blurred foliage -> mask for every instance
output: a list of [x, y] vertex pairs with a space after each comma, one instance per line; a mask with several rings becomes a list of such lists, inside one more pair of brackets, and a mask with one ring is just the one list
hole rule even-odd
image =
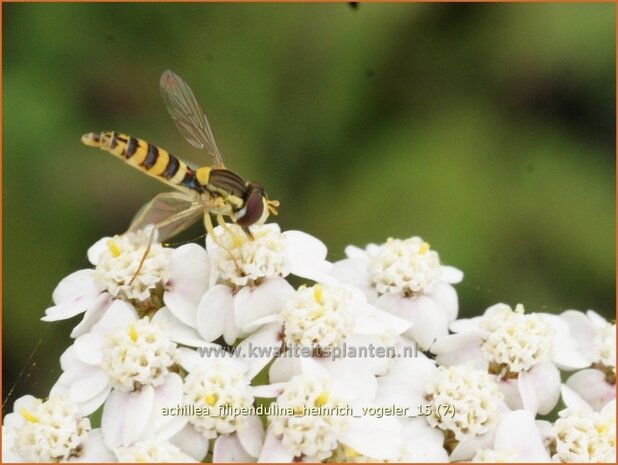
[[[59, 373], [58, 356], [70, 343], [68, 333], [77, 320], [49, 325], [39, 321], [58, 281], [73, 271], [88, 266], [84, 251], [98, 238], [123, 231], [140, 205], [168, 188], [126, 166], [108, 154], [80, 145], [79, 136], [92, 130], [116, 129], [141, 137], [199, 164], [207, 163], [207, 156], [185, 144], [167, 115], [157, 91], [160, 72], [170, 67], [186, 79], [204, 104], [227, 165], [246, 178], [260, 180], [282, 204], [279, 220], [283, 229], [301, 229], [324, 240], [332, 260], [344, 258], [344, 247], [418, 235], [429, 241], [444, 261], [465, 271], [465, 281], [458, 286], [462, 316], [477, 314], [495, 302], [524, 303], [530, 312], [593, 308], [613, 319], [615, 305], [615, 4], [358, 4], [193, 4], [3, 4], [3, 318], [5, 395], [24, 371], [12, 397], [28, 392], [44, 396]], [[177, 242], [198, 238], [202, 232], [198, 225]]]

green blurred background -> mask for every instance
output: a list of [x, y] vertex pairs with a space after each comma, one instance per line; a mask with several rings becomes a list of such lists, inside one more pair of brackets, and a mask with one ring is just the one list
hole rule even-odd
[[[615, 312], [615, 10], [614, 4], [361, 4], [356, 7], [344, 4], [3, 4], [3, 374], [4, 400], [29, 392], [44, 397], [59, 373], [58, 356], [70, 343], [69, 332], [78, 320], [48, 324], [39, 321], [57, 283], [66, 275], [88, 265], [85, 255], [88, 246], [103, 236], [123, 231], [139, 206], [167, 188], [103, 152], [80, 145], [80, 135], [93, 130], [116, 129], [144, 138], [198, 164], [209, 162], [206, 154], [191, 148], [176, 131], [159, 97], [158, 82], [162, 70], [172, 68], [189, 82], [207, 111], [227, 165], [246, 178], [260, 180], [282, 204], [278, 220], [284, 229], [301, 229], [325, 241], [331, 260], [342, 259], [344, 246], [420, 235], [439, 252], [443, 262], [463, 269], [466, 279], [458, 287], [462, 315], [476, 315], [495, 302], [524, 303], [529, 312], [593, 308], [612, 319]], [[177, 242], [198, 238], [202, 231], [198, 225]]]

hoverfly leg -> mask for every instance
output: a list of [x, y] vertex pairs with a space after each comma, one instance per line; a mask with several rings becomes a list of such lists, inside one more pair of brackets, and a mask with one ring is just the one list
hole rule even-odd
[[254, 237], [249, 228], [250, 227], [242, 227], [243, 230], [248, 237], [252, 240], [254, 240]]
[[[236, 266], [237, 270], [242, 269], [238, 261], [234, 256], [231, 250], [220, 242], [219, 237], [215, 234], [214, 227], [210, 215], [207, 211], [204, 216], [204, 224], [207, 231], [208, 235], [212, 238], [213, 242], [226, 251]], [[229, 231], [234, 238], [233, 234], [227, 225], [223, 226], [226, 232]]]
[[144, 264], [146, 259], [150, 252], [151, 247], [154, 239], [154, 234], [156, 230], [157, 229], [153, 226], [150, 234], [148, 244], [143, 255], [137, 268], [133, 276], [127, 285], [131, 285], [139, 274]]

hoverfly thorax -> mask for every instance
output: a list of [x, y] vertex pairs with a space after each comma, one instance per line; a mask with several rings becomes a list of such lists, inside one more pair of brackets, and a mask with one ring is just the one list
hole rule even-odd
[[268, 200], [263, 187], [259, 182], [247, 182], [247, 191], [245, 196], [243, 208], [238, 211], [235, 218], [237, 224], [245, 228], [254, 224], [263, 224], [267, 219], [270, 214], [277, 215], [277, 208], [280, 202]]

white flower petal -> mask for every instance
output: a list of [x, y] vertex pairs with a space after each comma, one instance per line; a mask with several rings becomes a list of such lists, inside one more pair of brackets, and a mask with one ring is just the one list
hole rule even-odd
[[548, 453], [544, 446], [541, 434], [535, 422], [534, 414], [526, 410], [518, 410], [506, 414], [501, 421], [496, 431], [495, 436], [494, 449], [498, 451], [508, 452], [517, 451], [517, 461], [530, 462], [549, 462], [551, 461]]
[[582, 312], [574, 310], [568, 310], [560, 314], [560, 318], [566, 321], [569, 327], [570, 333], [577, 342], [579, 351], [588, 359], [592, 361], [594, 357], [593, 347], [596, 331], [595, 324]]
[[293, 461], [294, 457], [294, 452], [284, 447], [281, 442], [271, 431], [267, 431], [265, 441], [260, 455], [258, 459], [258, 463], [289, 463]]
[[197, 306], [201, 298], [208, 288], [209, 279], [208, 258], [205, 250], [196, 244], [187, 244], [178, 248], [171, 254], [169, 266], [169, 274], [163, 299], [165, 304], [175, 317], [187, 325], [195, 327]]
[[549, 413], [556, 405], [560, 398], [560, 387], [561, 383], [559, 370], [550, 362], [540, 362], [531, 368], [527, 374], [531, 379], [538, 401], [538, 414], [545, 415]]
[[457, 333], [469, 332], [476, 331], [480, 331], [479, 324], [481, 317], [475, 317], [473, 318], [464, 318], [451, 322], [449, 326], [450, 331]]
[[[528, 372], [521, 372], [518, 376], [518, 390], [521, 400], [521, 404], [525, 410], [529, 411], [534, 415], [538, 414], [540, 402], [532, 377]], [[508, 404], [508, 399], [504, 398], [508, 406], [515, 409], [518, 405], [516, 406]]]
[[93, 279], [94, 270], [90, 269], [83, 269], [72, 273], [62, 279], [53, 292], [52, 299], [55, 304], [61, 304], [71, 302], [78, 298], [83, 298], [96, 297], [100, 292]]
[[265, 436], [262, 424], [259, 417], [254, 415], [246, 417], [245, 425], [237, 431], [238, 438], [245, 451], [252, 457], [257, 457], [260, 455]]
[[616, 386], [607, 382], [605, 378], [605, 374], [599, 370], [593, 369], [585, 369], [572, 374], [566, 382], [567, 386], [576, 393], [596, 411], [599, 411], [606, 405], [616, 397]]
[[440, 267], [440, 279], [444, 282], [450, 284], [454, 284], [458, 283], [462, 281], [464, 275], [462, 271], [454, 267], [450, 266], [444, 266], [444, 265]]
[[342, 260], [334, 263], [332, 268], [330, 274], [343, 283], [354, 286], [361, 290], [367, 297], [371, 301], [375, 300], [378, 296], [377, 291], [372, 285], [371, 275], [368, 269], [368, 264], [365, 252], [363, 250], [364, 258], [358, 258], [356, 257]]
[[250, 380], [261, 371], [270, 361], [276, 355], [275, 351], [281, 347], [280, 328], [278, 323], [272, 323], [263, 327], [250, 336], [243, 340], [237, 347], [241, 356], [245, 359], [249, 366], [247, 375]]
[[241, 463], [254, 462], [255, 458], [248, 454], [244, 449], [236, 433], [231, 434], [222, 434], [215, 440], [213, 450], [213, 463]]
[[331, 378], [346, 386], [346, 396], [347, 400], [352, 401], [362, 400], [369, 401], [375, 398], [378, 391], [378, 383], [376, 377], [369, 371], [364, 360], [352, 358], [342, 358], [334, 360], [324, 359], [318, 359], [317, 363], [327, 370], [331, 374]]
[[115, 300], [109, 307], [103, 316], [92, 328], [92, 333], [101, 334], [103, 335], [108, 334], [118, 328], [128, 326], [132, 323], [138, 320], [138, 315], [134, 308], [129, 304], [120, 300]]
[[411, 322], [413, 326], [404, 334], [415, 340], [423, 350], [428, 350], [437, 338], [448, 334], [448, 322], [446, 314], [440, 305], [434, 300], [426, 296], [420, 295], [413, 298], [407, 298], [401, 295], [389, 294], [380, 297], [376, 302], [377, 306]]
[[185, 324], [175, 317], [167, 307], [163, 307], [156, 312], [151, 321], [156, 324], [165, 331], [166, 335], [173, 341], [181, 344], [193, 347], [199, 347], [206, 344], [196, 329]]
[[92, 265], [96, 266], [98, 264], [98, 260], [101, 254], [106, 251], [108, 247], [107, 245], [111, 237], [103, 237], [103, 238], [94, 243], [87, 251], [87, 255], [88, 259]]
[[68, 461], [73, 462], [80, 462], [91, 463], [95, 462], [99, 463], [104, 462], [116, 462], [117, 460], [115, 455], [105, 444], [101, 428], [99, 428], [89, 431], [86, 440], [80, 444], [79, 449], [78, 457], [73, 457]]
[[181, 377], [175, 373], [169, 373], [166, 377], [164, 383], [154, 389], [154, 396], [152, 412], [152, 416], [142, 437], [145, 438], [149, 437], [149, 433], [159, 439], [164, 440], [170, 439], [183, 428], [188, 420], [188, 417], [164, 415], [162, 413], [164, 408], [172, 408], [182, 404], [183, 400], [183, 382]]
[[69, 396], [72, 402], [79, 403], [86, 402], [97, 396], [108, 387], [108, 376], [106, 372], [100, 369], [94, 369], [96, 370], [82, 376], [70, 386]]
[[73, 339], [89, 332], [92, 328], [104, 315], [107, 309], [113, 301], [111, 296], [107, 293], [102, 293], [88, 307], [81, 321], [72, 331], [70, 335]]
[[301, 373], [302, 369], [300, 361], [300, 357], [282, 356], [276, 358], [269, 369], [269, 379], [271, 383], [278, 383], [288, 381], [294, 376]]
[[253, 396], [257, 398], [274, 398], [279, 397], [285, 388], [286, 384], [284, 381], [280, 383], [274, 383], [266, 385], [251, 386], [250, 388]]
[[185, 453], [189, 455], [198, 461], [202, 461], [208, 452], [209, 448], [209, 441], [205, 438], [201, 432], [197, 431], [191, 423], [187, 423], [182, 430], [177, 433], [174, 437], [170, 439], [170, 442], [175, 445]]
[[89, 400], [78, 405], [81, 416], [87, 416], [93, 413], [101, 407], [108, 397], [111, 391], [111, 386], [107, 386], [106, 388], [94, 397]]
[[400, 424], [395, 417], [387, 417], [379, 418], [371, 416], [361, 416], [360, 418], [350, 417], [347, 430], [343, 434], [340, 441], [361, 454], [375, 459], [388, 460], [397, 460], [401, 446]]
[[306, 233], [299, 231], [285, 231], [282, 235], [286, 243], [286, 249], [285, 253], [289, 266], [290, 273], [302, 277], [309, 279], [316, 277], [322, 277], [330, 271], [332, 264], [326, 261], [327, 249], [323, 242], [316, 238]]
[[154, 389], [150, 386], [143, 386], [141, 390], [129, 393], [116, 390], [112, 391], [104, 405], [102, 419], [101, 423], [106, 445], [111, 448], [126, 447], [130, 445], [140, 438], [150, 418], [154, 397]]
[[454, 288], [449, 284], [438, 283], [429, 294], [430, 297], [438, 303], [446, 314], [449, 323], [455, 321], [458, 315], [458, 297]]
[[234, 319], [233, 310], [234, 312], [234, 298], [232, 294], [232, 290], [228, 287], [223, 285], [215, 285], [206, 292], [202, 298], [198, 306], [197, 317], [197, 328], [199, 333], [205, 341], [212, 342], [223, 334], [226, 324], [226, 319]]
[[105, 343], [105, 338], [100, 335], [101, 334], [88, 333], [77, 338], [74, 343], [75, 353], [78, 359], [82, 362], [89, 365], [100, 365], [103, 357], [103, 347]]
[[564, 403], [567, 407], [574, 410], [583, 409], [591, 409], [591, 406], [581, 397], [577, 393], [567, 386], [564, 383], [561, 387], [561, 393], [562, 399]]
[[240, 289], [235, 297], [234, 306], [234, 313], [236, 326], [244, 331], [247, 325], [266, 316], [272, 315], [278, 313], [284, 303], [294, 291], [293, 287], [283, 278], [272, 278], [266, 280], [256, 287], [247, 286]]
[[344, 252], [348, 258], [355, 258], [367, 260], [367, 252], [363, 249], [353, 245], [349, 245], [345, 247]]

